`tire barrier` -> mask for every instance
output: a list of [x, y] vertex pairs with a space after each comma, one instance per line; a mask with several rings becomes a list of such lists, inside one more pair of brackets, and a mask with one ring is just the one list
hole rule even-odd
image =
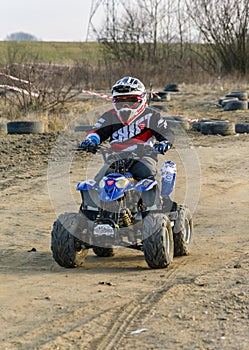
[[233, 91], [227, 94], [223, 97], [218, 100], [218, 105], [223, 107], [223, 110], [226, 111], [242, 110], [246, 110], [249, 108], [248, 97], [249, 99], [248, 92], [246, 91]]
[[225, 107], [226, 104], [234, 101], [239, 101], [239, 99], [235, 97], [230, 97], [232, 98], [221, 98], [218, 103], [219, 103], [220, 106]]
[[227, 102], [224, 107], [224, 111], [242, 110], [247, 110], [248, 108], [248, 102], [246, 101], [239, 100], [235, 101], [237, 100], [234, 100]]
[[17, 121], [13, 122], [8, 122], [7, 125], [7, 130], [9, 134], [33, 134], [44, 133], [44, 124], [43, 122], [33, 121]]
[[249, 123], [239, 123], [235, 124], [235, 132], [238, 133], [249, 133]]
[[224, 136], [233, 135], [235, 134], [235, 125], [233, 122], [227, 121], [217, 121], [213, 122], [205, 122], [201, 123], [201, 133], [205, 135], [220, 135]]
[[191, 123], [191, 130], [194, 131], [200, 132], [201, 130], [201, 122], [199, 121], [200, 122], [195, 122]]
[[201, 125], [202, 123], [213, 122], [220, 122], [220, 119], [210, 118], [203, 118], [198, 121], [193, 122], [189, 125], [191, 125], [191, 129], [192, 131], [196, 131], [200, 132], [201, 130]]
[[169, 84], [165, 86], [164, 91], [178, 92], [180, 91], [179, 88], [178, 84]]

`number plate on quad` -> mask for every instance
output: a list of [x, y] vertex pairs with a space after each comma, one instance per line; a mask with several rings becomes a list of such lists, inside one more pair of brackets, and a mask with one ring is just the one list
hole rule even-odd
[[114, 237], [114, 231], [113, 227], [112, 227], [108, 224], [100, 224], [94, 227], [94, 231], [93, 232], [95, 236], [105, 236]]

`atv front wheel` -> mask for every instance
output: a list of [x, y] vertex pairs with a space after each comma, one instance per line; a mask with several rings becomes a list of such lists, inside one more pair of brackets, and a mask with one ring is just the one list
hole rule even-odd
[[97, 256], [102, 257], [110, 257], [115, 255], [115, 251], [114, 248], [107, 248], [95, 246], [92, 247], [93, 251]]
[[149, 267], [156, 269], [162, 268], [166, 268], [173, 260], [174, 245], [173, 240], [173, 235], [170, 221], [166, 215], [158, 213], [153, 214], [151, 213], [144, 218], [143, 223], [143, 248], [145, 259]]
[[177, 205], [177, 210], [178, 216], [175, 222], [174, 229], [173, 228], [174, 246], [174, 256], [180, 256], [189, 255], [191, 249], [193, 237], [193, 222], [191, 213], [188, 207], [186, 206], [181, 205]]
[[88, 252], [88, 249], [83, 248], [83, 242], [82, 242], [72, 234], [77, 231], [80, 219], [81, 214], [71, 213], [66, 213], [60, 215], [54, 223], [53, 228], [51, 234], [51, 249], [53, 253], [53, 257], [56, 262], [61, 266], [67, 268], [73, 268], [82, 266], [85, 260], [85, 258]]

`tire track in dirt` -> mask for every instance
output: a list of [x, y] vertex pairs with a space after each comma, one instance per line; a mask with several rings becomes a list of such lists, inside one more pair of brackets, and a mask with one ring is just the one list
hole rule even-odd
[[[84, 318], [85, 317], [87, 306], [70, 313], [65, 314], [56, 319], [39, 325], [34, 328], [16, 336], [17, 341], [4, 343], [4, 349], [11, 349], [15, 348], [28, 350], [29, 349], [45, 349], [48, 345], [52, 345], [57, 338], [64, 337], [69, 334], [73, 333], [72, 334], [86, 325], [91, 325], [104, 314], [108, 313], [111, 309], [104, 310], [98, 313]], [[58, 337], [58, 333], [62, 334]]]
[[130, 303], [124, 308], [122, 312], [117, 309], [116, 314], [117, 318], [113, 317], [114, 322], [111, 322], [108, 327], [107, 332], [99, 343], [96, 344], [96, 349], [101, 350], [109, 350], [116, 349], [121, 343], [123, 339], [131, 330], [136, 321], [143, 318], [142, 315], [147, 314], [148, 311], [152, 309], [152, 307], [156, 305], [174, 284], [178, 275], [180, 267], [181, 267], [187, 263], [187, 257], [182, 258], [181, 262], [176, 265], [172, 269], [167, 271], [167, 276], [166, 274], [167, 281], [163, 282], [162, 281], [158, 281], [156, 289], [151, 291], [149, 294], [145, 294], [142, 298], [138, 298]]
[[132, 301], [126, 302], [120, 306], [104, 309], [96, 313], [95, 308], [89, 309], [89, 305], [79, 308], [73, 312], [64, 314], [54, 320], [43, 323], [17, 336], [15, 342], [7, 342], [4, 344], [5, 348], [15, 348], [28, 350], [29, 349], [37, 349], [41, 350], [54, 349], [62, 349], [66, 346], [71, 349], [90, 349], [107, 350], [116, 349], [121, 343], [123, 339], [131, 330], [136, 321], [143, 317], [152, 307], [156, 305], [172, 286], [175, 282], [181, 267], [187, 263], [187, 256], [173, 267], [163, 271], [165, 275], [166, 281], [157, 280], [154, 289], [148, 293], [143, 291], [140, 297], [135, 297]]
[[[120, 306], [106, 309], [96, 314], [94, 310], [91, 311], [91, 316], [84, 317], [85, 312], [89, 313], [87, 306], [81, 309], [77, 309], [73, 314], [66, 315], [47, 324], [37, 328], [26, 334], [19, 339], [24, 345], [23, 349], [32, 349], [46, 350], [55, 348], [60, 349], [64, 348], [81, 349], [88, 350], [86, 349], [106, 350], [117, 349], [126, 335], [131, 332], [134, 324], [151, 310], [163, 297], [175, 283], [181, 267], [187, 263], [188, 257], [183, 257], [182, 260], [173, 267], [163, 271], [165, 274], [166, 281], [156, 280], [155, 287], [151, 292], [142, 292], [140, 297], [136, 296], [132, 301], [126, 302]], [[62, 334], [58, 335], [58, 329], [60, 329]], [[47, 340], [42, 341], [45, 336]], [[32, 340], [37, 339], [34, 343]]]

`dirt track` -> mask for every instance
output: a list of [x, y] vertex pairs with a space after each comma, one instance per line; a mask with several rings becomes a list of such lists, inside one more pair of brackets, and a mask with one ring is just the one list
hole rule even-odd
[[[0, 205], [1, 225], [0, 268], [0, 349], [134, 349], [208, 349], [249, 350], [249, 258], [248, 241], [249, 173], [249, 138], [246, 134], [225, 137], [215, 136], [203, 136], [197, 133], [188, 133], [199, 159], [202, 185], [198, 205], [194, 214], [195, 240], [191, 256], [176, 258], [169, 268], [162, 270], [152, 270], [148, 268], [141, 253], [122, 249], [112, 258], [99, 258], [89, 253], [84, 268], [71, 270], [62, 269], [53, 261], [50, 249], [50, 232], [56, 216], [51, 206], [47, 185], [47, 159], [57, 135], [51, 134], [28, 136], [11, 135], [1, 138], [1, 201]], [[182, 200], [181, 184], [185, 181], [179, 165], [176, 198]], [[82, 164], [81, 159], [75, 159], [72, 174], [73, 188], [78, 178], [76, 171]], [[177, 154], [172, 151], [172, 156], [177, 162]], [[74, 193], [75, 199], [79, 201], [79, 193]]]

